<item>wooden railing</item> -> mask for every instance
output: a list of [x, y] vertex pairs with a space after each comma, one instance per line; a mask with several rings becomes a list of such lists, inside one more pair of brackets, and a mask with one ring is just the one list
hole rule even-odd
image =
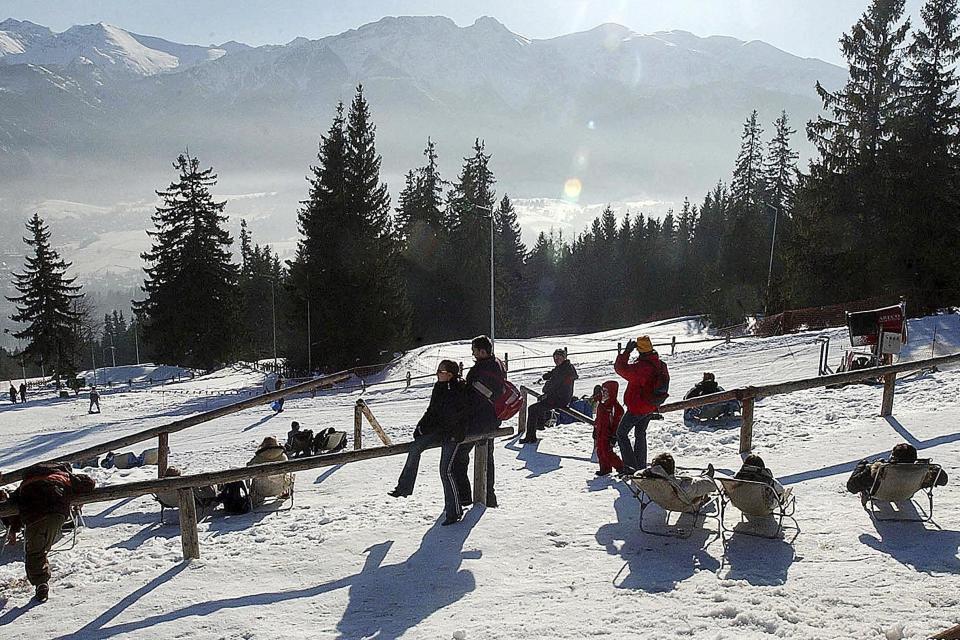
[[[91, 493], [74, 497], [72, 504], [87, 504], [173, 491], [178, 492], [181, 535], [184, 559], [199, 558], [199, 542], [193, 489], [230, 482], [345, 464], [383, 457], [406, 454], [412, 443], [407, 442], [393, 445], [327, 455], [306, 457], [210, 472], [126, 483], [96, 488]], [[474, 498], [477, 503], [486, 504], [486, 447], [477, 446], [474, 460]], [[512, 435], [514, 430], [510, 427], [504, 427], [489, 433], [466, 437], [465, 442], [482, 442], [493, 438]], [[18, 513], [16, 505], [0, 505], [0, 517]], [[428, 448], [438, 447], [437, 443]]]
[[[937, 367], [960, 362], [960, 353], [945, 356], [881, 366], [847, 372], [766, 385], [745, 387], [665, 404], [660, 407], [660, 413], [683, 410], [738, 399], [742, 404], [742, 424], [740, 434], [740, 453], [748, 453], [752, 448], [755, 400], [820, 387], [840, 385], [871, 379], [883, 378], [884, 382], [880, 416], [892, 415], [896, 374], [904, 372]], [[541, 394], [526, 387], [520, 387], [523, 399], [520, 415], [520, 432], [525, 431], [528, 394], [540, 399]], [[558, 410], [581, 421], [593, 424], [593, 420], [566, 406]]]
[[[66, 453], [47, 460], [52, 461], [74, 462], [83, 460], [154, 438], [158, 438], [158, 476], [162, 478], [165, 473], [169, 452], [169, 434], [178, 432], [223, 416], [229, 415], [251, 407], [270, 403], [275, 400], [299, 393], [334, 384], [347, 380], [351, 375], [348, 371], [319, 378], [294, 386], [250, 398], [179, 420], [131, 434], [82, 449]], [[28, 466], [0, 475], [0, 486], [20, 480]]]

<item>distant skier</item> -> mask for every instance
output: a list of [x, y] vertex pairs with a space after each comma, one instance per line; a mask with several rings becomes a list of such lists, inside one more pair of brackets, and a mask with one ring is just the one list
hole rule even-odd
[[20, 383], [19, 392], [21, 404], [26, 402], [26, 386], [25, 382]]
[[11, 402], [15, 404], [17, 403], [17, 391], [11, 381], [9, 388], [9, 394]]
[[[99, 403], [99, 399], [100, 395], [95, 386], [91, 386], [89, 397], [90, 405], [89, 403], [88, 413], [99, 413], [101, 412]], [[96, 407], [96, 411], [94, 412], [94, 406]]]

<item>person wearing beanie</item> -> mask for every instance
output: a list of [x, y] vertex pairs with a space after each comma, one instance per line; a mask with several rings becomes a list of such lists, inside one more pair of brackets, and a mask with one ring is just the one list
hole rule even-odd
[[553, 352], [554, 368], [541, 376], [544, 381], [542, 397], [536, 402], [530, 405], [527, 412], [526, 432], [520, 443], [533, 443], [537, 441], [536, 432], [543, 427], [552, 410], [569, 406], [574, 394], [574, 382], [579, 377], [574, 367], [567, 358], [566, 349], [558, 348]]
[[[614, 368], [617, 374], [628, 381], [624, 396], [626, 411], [616, 431], [616, 436], [624, 466], [624, 472], [632, 473], [647, 466], [647, 452], [646, 431], [650, 421], [667, 395], [667, 388], [669, 384], [669, 374], [665, 363], [661, 361], [648, 336], [641, 336], [634, 340], [628, 341], [623, 352], [616, 358]], [[638, 353], [636, 360], [631, 363], [629, 358], [635, 349]], [[629, 441], [631, 429], [634, 433], [634, 442]]]

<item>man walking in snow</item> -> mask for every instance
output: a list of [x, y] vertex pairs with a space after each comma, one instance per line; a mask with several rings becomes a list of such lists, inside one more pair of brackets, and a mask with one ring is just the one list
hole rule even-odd
[[11, 381], [9, 388], [9, 396], [12, 403], [17, 404], [17, 391]]
[[[627, 411], [621, 420], [616, 432], [617, 440], [624, 466], [624, 472], [631, 473], [646, 467], [647, 461], [646, 431], [650, 421], [667, 395], [669, 376], [666, 365], [661, 361], [648, 336], [642, 336], [635, 340], [628, 341], [623, 352], [616, 358], [614, 367], [617, 374], [627, 380], [627, 387], [624, 394], [624, 402]], [[632, 363], [628, 362], [634, 349], [638, 350], [638, 358]], [[630, 440], [630, 430], [634, 430], [634, 444]]]
[[94, 405], [96, 408], [96, 413], [100, 414], [100, 410], [99, 399], [100, 395], [95, 386], [91, 386], [89, 397], [90, 405], [89, 403], [88, 413], [94, 413]]
[[21, 382], [20, 386], [19, 387], [19, 392], [21, 404], [26, 402], [26, 386], [25, 382]]
[[10, 530], [15, 534], [20, 528], [24, 527], [25, 549], [25, 568], [28, 581], [36, 587], [35, 598], [41, 602], [47, 601], [51, 574], [47, 555], [58, 537], [65, 522], [70, 518], [72, 497], [92, 492], [96, 484], [92, 477], [82, 474], [73, 474], [68, 463], [41, 463], [26, 469], [20, 486], [8, 498], [19, 508], [19, 522], [16, 518], [11, 524]]
[[537, 441], [536, 432], [543, 427], [551, 411], [555, 409], [566, 407], [570, 404], [574, 394], [574, 382], [578, 377], [576, 370], [567, 358], [566, 349], [558, 348], [553, 352], [554, 368], [541, 376], [544, 381], [543, 394], [539, 400], [528, 407], [526, 430], [524, 437], [519, 441], [523, 443], [532, 443]]

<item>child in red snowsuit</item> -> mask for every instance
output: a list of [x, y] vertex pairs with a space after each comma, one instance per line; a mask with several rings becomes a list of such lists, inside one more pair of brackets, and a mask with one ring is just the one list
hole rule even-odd
[[594, 432], [595, 448], [600, 466], [595, 475], [601, 476], [609, 474], [613, 470], [622, 471], [623, 463], [613, 450], [613, 441], [616, 436], [616, 430], [624, 413], [624, 409], [617, 399], [619, 382], [611, 380], [603, 383], [601, 399], [596, 411]]

